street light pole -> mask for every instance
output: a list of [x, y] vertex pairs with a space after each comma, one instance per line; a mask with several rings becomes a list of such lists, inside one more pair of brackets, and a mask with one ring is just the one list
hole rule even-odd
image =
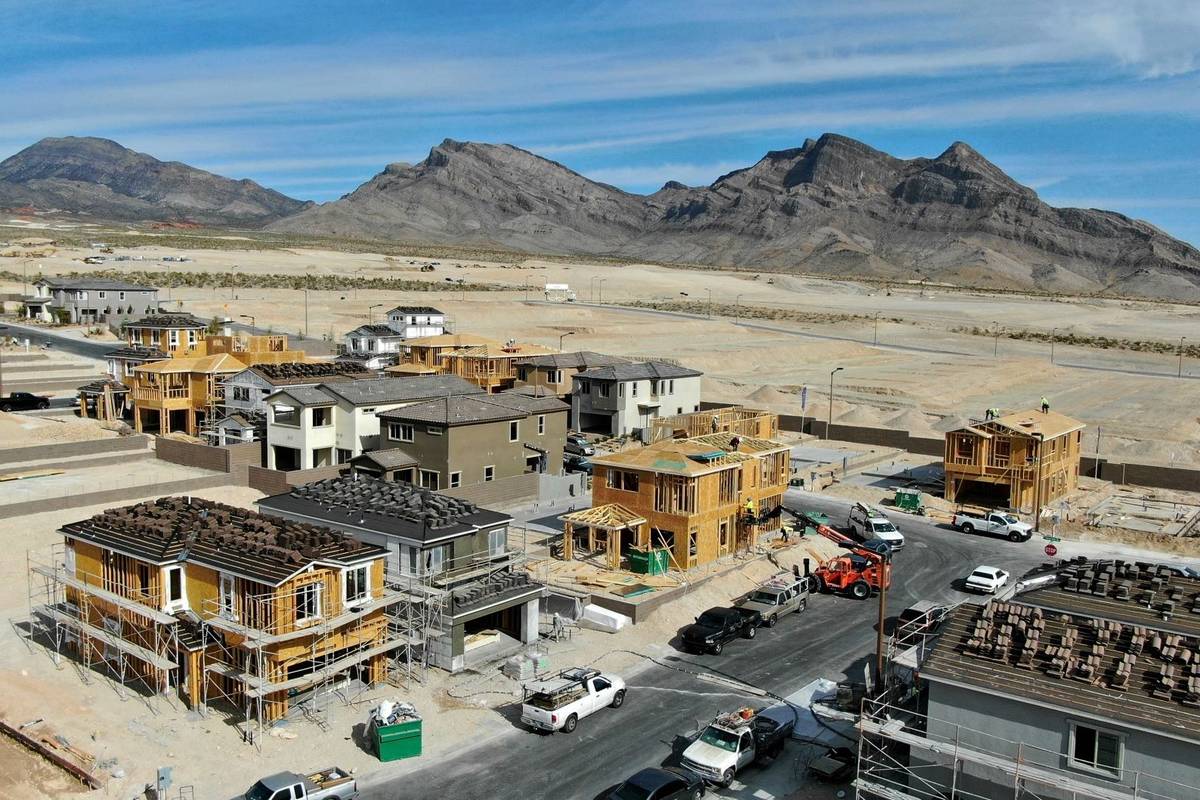
[[996, 327], [994, 334], [994, 358], [998, 358], [998, 342], [1000, 337], [1001, 331], [998, 323], [994, 321], [993, 323]]
[[607, 278], [600, 278], [598, 281], [599, 292], [598, 290], [599, 302], [601, 304], [603, 304], [603, 285]]
[[735, 323], [740, 322], [740, 299], [744, 294], [737, 294], [735, 297]]
[[242, 314], [238, 317], [250, 320], [250, 326], [252, 330], [256, 327], [255, 323], [256, 319], [254, 315]]
[[824, 437], [826, 440], [831, 439], [830, 432], [832, 421], [833, 390], [834, 382], [834, 375], [845, 368], [839, 366], [830, 372], [830, 379], [829, 402], [827, 424]]
[[1056, 333], [1059, 328], [1053, 328], [1051, 333], [1050, 354], [1050, 361], [1053, 366], [1054, 363], [1054, 353], [1056, 338]]
[[1187, 336], [1181, 336], [1179, 347], [1179, 363], [1177, 377], [1182, 378], [1182, 373], [1184, 350], [1184, 342]]
[[877, 659], [876, 668], [877, 692], [882, 691], [885, 683], [884, 664], [884, 628], [886, 617], [886, 597], [888, 585], [890, 581], [890, 554], [882, 555], [879, 565], [879, 594], [877, 632]]
[[562, 352], [563, 348], [563, 341], [566, 336], [575, 335], [576, 331], [569, 331], [559, 335], [559, 351]]
[[707, 318], [712, 319], [712, 289], [706, 289], [708, 296], [708, 301], [707, 305], [706, 314]]
[[878, 345], [878, 328], [879, 322], [880, 312], [876, 312], [874, 319], [874, 330], [873, 345]]
[[373, 311], [375, 308], [382, 307], [383, 303], [377, 304], [369, 305], [368, 310], [368, 324], [373, 324]]

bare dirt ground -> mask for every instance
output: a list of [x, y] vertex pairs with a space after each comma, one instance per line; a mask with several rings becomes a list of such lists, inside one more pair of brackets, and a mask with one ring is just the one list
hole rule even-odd
[[[91, 266], [80, 263], [92, 251], [64, 249], [40, 261], [46, 274], [107, 268], [216, 273], [221, 286], [162, 290], [167, 307], [208, 317], [252, 315], [258, 328], [336, 338], [395, 304], [434, 304], [451, 315], [456, 330], [557, 346], [561, 334], [570, 332], [568, 347], [629, 355], [671, 357], [705, 371], [705, 399], [755, 404], [785, 413], [828, 414], [829, 371], [836, 366], [834, 421], [908, 429], [931, 436], [960, 416], [979, 416], [991, 405], [1011, 410], [1033, 406], [1045, 394], [1054, 408], [1089, 423], [1084, 452], [1096, 450], [1110, 459], [1172, 464], [1199, 464], [1200, 361], [1179, 358], [1168, 348], [1197, 329], [1200, 307], [1138, 301], [1056, 298], [960, 291], [904, 284], [889, 287], [805, 277], [774, 276], [711, 270], [527, 260], [506, 263], [390, 256], [305, 249], [251, 250], [169, 249], [152, 245], [118, 250], [147, 260]], [[447, 286], [438, 292], [398, 292], [366, 290], [308, 291], [242, 287], [254, 274], [330, 275], [430, 280]], [[1160, 342], [1169, 352], [1157, 353], [1057, 344], [1052, 357], [1047, 342], [1007, 339], [1007, 333], [1044, 336], [1051, 334]], [[610, 306], [619, 303], [667, 303], [688, 302], [701, 318], [687, 319]], [[568, 283], [579, 293], [579, 304], [538, 305], [545, 283]], [[733, 324], [742, 308], [788, 312], [799, 319], [753, 319], [754, 329]], [[498, 292], [457, 292], [446, 279], [523, 288]], [[192, 262], [166, 264], [155, 259], [168, 254], [193, 258]], [[703, 319], [708, 302], [731, 316]], [[974, 329], [1006, 333], [999, 337], [960, 332]], [[434, 272], [420, 272], [421, 265], [437, 260]], [[0, 290], [20, 290], [18, 284], [0, 284]], [[5, 258], [0, 269], [17, 269]]]

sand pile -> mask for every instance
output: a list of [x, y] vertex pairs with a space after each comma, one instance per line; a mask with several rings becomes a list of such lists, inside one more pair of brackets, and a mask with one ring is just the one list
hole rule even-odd
[[790, 407], [794, 406], [798, 407], [800, 403], [800, 395], [782, 391], [776, 387], [765, 385], [746, 396], [747, 405], [758, 405], [771, 409], [782, 406]]
[[914, 409], [909, 409], [886, 420], [884, 424], [889, 428], [903, 430], [920, 435], [931, 435], [939, 433], [933, 426], [933, 418]]
[[964, 415], [947, 415], [932, 423], [931, 426], [934, 431], [942, 433], [968, 426], [970, 423], [970, 419]]
[[878, 410], [867, 406], [860, 405], [853, 408], [849, 411], [841, 415], [835, 416], [835, 423], [851, 425], [876, 426], [882, 426], [881, 414]]
[[0, 412], [0, 449], [30, 446], [39, 444], [62, 443], [116, 437], [114, 432], [104, 430], [95, 420], [87, 420], [76, 418], [37, 418], [25, 415]]

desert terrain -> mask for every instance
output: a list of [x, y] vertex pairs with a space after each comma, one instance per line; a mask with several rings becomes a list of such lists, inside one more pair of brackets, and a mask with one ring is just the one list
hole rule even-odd
[[[150, 272], [167, 284], [184, 280], [209, 285], [163, 288], [164, 308], [232, 319], [272, 331], [340, 341], [344, 333], [399, 304], [434, 304], [452, 316], [454, 330], [557, 347], [564, 333], [563, 348], [671, 358], [704, 371], [705, 400], [737, 402], [824, 419], [829, 413], [829, 372], [837, 366], [832, 420], [934, 435], [993, 406], [1009, 410], [1033, 407], [1044, 394], [1054, 408], [1088, 423], [1083, 450], [1115, 460], [1184, 465], [1200, 463], [1200, 362], [1192, 348], [1200, 343], [1200, 306], [1149, 301], [996, 293], [914, 283], [887, 284], [638, 264], [513, 258], [504, 260], [356, 252], [264, 242], [258, 237], [197, 235], [192, 248], [183, 235], [125, 234], [115, 252], [143, 259], [85, 266], [81, 259], [98, 251], [85, 246], [54, 248], [39, 258], [0, 258], [1, 292], [21, 292], [21, 272], [50, 275], [89, 271]], [[424, 292], [353, 288], [355, 280], [425, 281]], [[579, 295], [576, 303], [546, 303], [543, 290], [546, 283], [567, 283]], [[297, 286], [346, 283], [338, 289], [255, 288], [267, 276], [290, 276]], [[13, 227], [0, 232], [13, 238], [33, 232]], [[188, 258], [187, 262], [161, 262], [163, 255]]]

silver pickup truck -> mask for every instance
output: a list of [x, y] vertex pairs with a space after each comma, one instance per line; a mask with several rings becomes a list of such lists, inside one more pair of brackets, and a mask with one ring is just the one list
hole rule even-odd
[[262, 778], [253, 785], [239, 800], [353, 800], [358, 797], [356, 781], [350, 773], [339, 768], [331, 767], [306, 776], [291, 772], [282, 772]]
[[793, 612], [803, 612], [806, 608], [811, 588], [809, 579], [786, 572], [782, 572], [761, 585], [736, 604], [738, 607], [757, 611], [761, 614], [763, 626], [774, 627], [781, 617]]

